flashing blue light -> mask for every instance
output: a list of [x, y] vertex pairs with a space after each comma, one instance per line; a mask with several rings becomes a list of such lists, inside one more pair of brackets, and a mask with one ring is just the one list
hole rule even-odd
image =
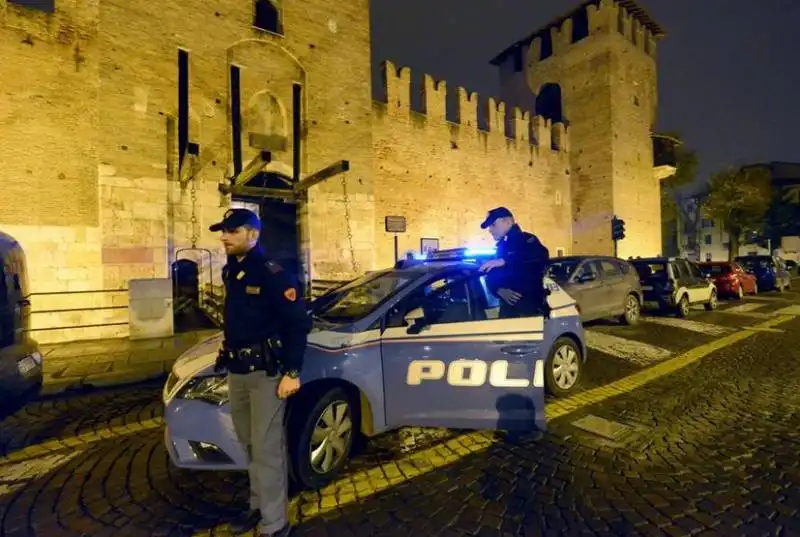
[[425, 260], [428, 258], [428, 254], [427, 252], [423, 253], [418, 253], [414, 252], [413, 255], [414, 259], [417, 260]]
[[482, 248], [468, 248], [464, 253], [464, 257], [485, 257], [492, 256], [496, 255], [496, 248], [486, 247]]

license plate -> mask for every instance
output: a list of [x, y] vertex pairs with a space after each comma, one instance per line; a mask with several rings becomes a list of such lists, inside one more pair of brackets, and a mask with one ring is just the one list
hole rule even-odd
[[653, 290], [653, 287], [651, 286], [643, 286], [641, 287], [643, 291], [649, 291]]
[[18, 369], [21, 375], [26, 375], [36, 368], [37, 365], [35, 361], [32, 357], [26, 357], [18, 362]]

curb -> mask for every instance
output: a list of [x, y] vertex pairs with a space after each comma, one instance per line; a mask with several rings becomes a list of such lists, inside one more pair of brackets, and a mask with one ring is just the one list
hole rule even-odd
[[175, 359], [142, 364], [134, 368], [129, 367], [89, 376], [57, 377], [45, 378], [43, 386], [40, 392], [40, 396], [51, 396], [74, 392], [78, 392], [129, 385], [165, 378], [169, 372]]

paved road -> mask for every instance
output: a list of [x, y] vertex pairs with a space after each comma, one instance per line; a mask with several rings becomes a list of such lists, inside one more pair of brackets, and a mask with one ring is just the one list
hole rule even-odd
[[[291, 514], [298, 523], [297, 535], [512, 535], [800, 535], [800, 465], [796, 454], [800, 431], [800, 295], [767, 295], [727, 305], [720, 312], [696, 312], [690, 324], [653, 319], [635, 328], [594, 323], [590, 328], [593, 351], [581, 398], [549, 404], [550, 431], [541, 438], [506, 443], [492, 434], [415, 429], [377, 439], [352, 465], [345, 477], [325, 490], [295, 494]], [[246, 507], [245, 476], [238, 474], [184, 472], [171, 467], [163, 448], [158, 385], [144, 385], [34, 403], [1, 423], [0, 448], [9, 455], [0, 461], [0, 535], [230, 535], [226, 520]], [[579, 428], [587, 418], [611, 420], [620, 433], [612, 439]], [[758, 331], [741, 330], [770, 320], [787, 321]], [[408, 450], [400, 446], [412, 435], [415, 441]], [[777, 311], [797, 317], [774, 317]]]

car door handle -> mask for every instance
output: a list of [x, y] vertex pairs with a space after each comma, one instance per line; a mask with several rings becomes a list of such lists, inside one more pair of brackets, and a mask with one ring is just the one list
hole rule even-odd
[[505, 354], [512, 355], [524, 355], [529, 354], [536, 351], [536, 346], [530, 345], [512, 345], [510, 346], [501, 347], [501, 351]]

